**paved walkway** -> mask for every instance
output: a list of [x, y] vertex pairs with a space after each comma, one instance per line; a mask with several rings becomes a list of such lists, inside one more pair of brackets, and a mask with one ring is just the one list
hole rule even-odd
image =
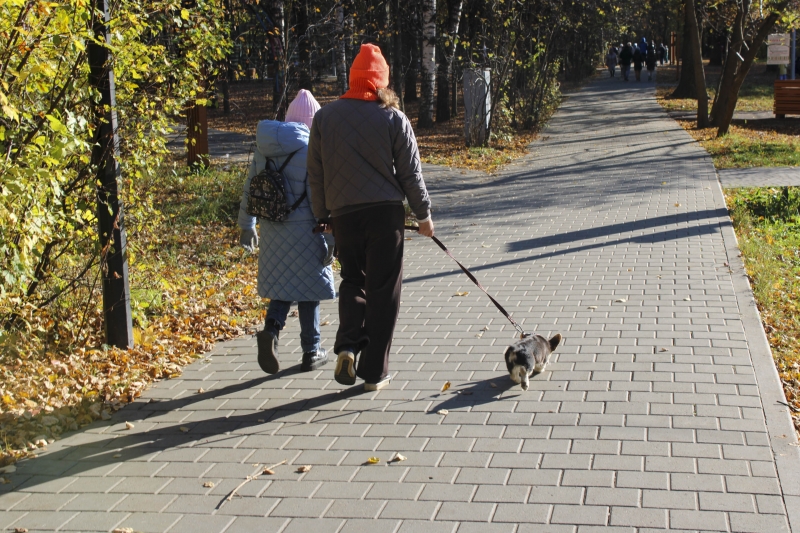
[[[127, 527], [137, 531], [202, 532], [339, 532], [640, 533], [664, 530], [759, 532], [799, 531], [800, 461], [795, 437], [753, 303], [711, 160], [655, 103], [652, 87], [601, 79], [568, 100], [529, 157], [496, 176], [443, 174], [429, 179], [438, 234], [530, 331], [566, 336], [551, 365], [524, 393], [508, 379], [501, 356], [515, 332], [431, 241], [408, 235], [402, 310], [391, 365], [397, 377], [389, 388], [373, 394], [341, 387], [332, 380], [332, 365], [312, 373], [299, 373], [298, 322], [292, 318], [282, 338], [282, 373], [266, 378], [257, 368], [253, 338], [224, 343], [176, 379], [161, 382], [110, 420], [62, 440], [36, 460], [20, 463], [10, 485], [0, 485], [0, 528], [95, 531]], [[334, 302], [323, 304], [325, 345], [330, 348], [337, 322]], [[229, 502], [225, 497], [248, 476], [283, 460], [289, 462], [245, 484]], [[399, 452], [408, 459], [389, 462]]]
[[767, 187], [790, 186], [800, 186], [800, 167], [765, 167], [761, 168], [727, 169], [718, 170], [719, 180], [724, 188], [747, 187]]

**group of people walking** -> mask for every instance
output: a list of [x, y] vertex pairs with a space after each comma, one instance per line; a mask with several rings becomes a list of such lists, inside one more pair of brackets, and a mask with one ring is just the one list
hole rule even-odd
[[[310, 92], [302, 89], [288, 107], [284, 122], [263, 119], [257, 126], [255, 153], [244, 188], [239, 217], [240, 243], [252, 251], [259, 243], [258, 292], [261, 297], [270, 299], [264, 329], [256, 335], [259, 365], [268, 375], [279, 372], [279, 339], [292, 303], [297, 301], [301, 331], [302, 371], [311, 371], [330, 361], [320, 339], [320, 301], [336, 298], [332, 268], [334, 248], [341, 266], [341, 283], [339, 289], [339, 325], [334, 345], [337, 360], [333, 378], [343, 385], [354, 385], [357, 377], [363, 379], [365, 390], [378, 390], [390, 382], [389, 353], [399, 311], [402, 276], [405, 212], [403, 203], [406, 199], [418, 222], [420, 235], [431, 237], [434, 233], [428, 193], [423, 179], [418, 148], [410, 122], [398, 108], [398, 98], [389, 87], [389, 68], [377, 45], [363, 44], [350, 69], [350, 89], [339, 99], [322, 108]], [[283, 222], [274, 222], [247, 214], [250, 181], [268, 165], [284, 174], [288, 204], [302, 200]]]
[[657, 48], [653, 42], [648, 43], [644, 36], [639, 43], [633, 44], [629, 42], [618, 47], [611, 45], [605, 57], [605, 64], [609, 71], [610, 77], [615, 77], [617, 64], [619, 65], [623, 81], [629, 81], [629, 75], [631, 64], [633, 64], [636, 81], [641, 81], [641, 73], [645, 65], [648, 72], [648, 81], [651, 81], [657, 63], [663, 64], [668, 58], [669, 52], [667, 47], [662, 42]]

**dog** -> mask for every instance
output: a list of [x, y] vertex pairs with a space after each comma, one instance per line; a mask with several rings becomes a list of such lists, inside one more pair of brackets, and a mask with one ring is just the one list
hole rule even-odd
[[524, 391], [529, 389], [529, 378], [544, 371], [549, 361], [550, 354], [558, 347], [562, 340], [562, 335], [558, 333], [548, 340], [537, 334], [526, 334], [506, 349], [504, 356], [510, 377], [515, 383], [519, 383]]

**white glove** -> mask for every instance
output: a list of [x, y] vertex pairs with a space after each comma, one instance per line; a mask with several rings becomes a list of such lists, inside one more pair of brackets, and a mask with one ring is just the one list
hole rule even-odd
[[240, 245], [244, 247], [248, 252], [253, 252], [258, 245], [258, 236], [255, 229], [249, 229], [245, 230], [240, 230]]

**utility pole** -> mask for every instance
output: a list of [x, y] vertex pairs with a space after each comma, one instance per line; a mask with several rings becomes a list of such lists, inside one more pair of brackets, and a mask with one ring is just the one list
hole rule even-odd
[[[118, 161], [119, 152], [118, 145], [114, 76], [110, 66], [110, 53], [106, 46], [90, 40], [88, 45], [89, 79], [90, 85], [100, 93], [100, 102], [96, 103], [94, 112], [95, 126], [91, 163], [96, 172], [97, 194], [97, 212], [99, 229], [100, 263], [102, 274], [104, 328], [107, 344], [124, 349], [132, 348], [134, 344], [130, 306], [130, 292], [123, 211], [118, 195], [118, 180], [120, 173]], [[106, 25], [109, 19], [108, 0], [94, 0], [93, 33], [96, 40], [107, 43], [110, 39]]]

